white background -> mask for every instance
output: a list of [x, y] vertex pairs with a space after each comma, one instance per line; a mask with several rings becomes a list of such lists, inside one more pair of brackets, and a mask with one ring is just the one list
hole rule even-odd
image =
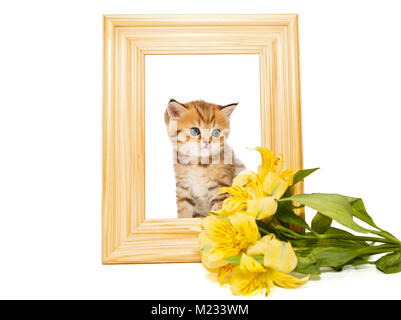
[[[230, 118], [231, 133], [227, 141], [237, 156], [247, 168], [256, 170], [259, 160], [258, 153], [246, 149], [261, 145], [260, 112], [259, 55], [151, 55], [145, 57], [145, 127], [146, 209], [146, 219], [177, 218], [175, 174], [174, 176], [172, 145], [168, 137], [163, 115], [171, 97], [182, 103], [200, 99], [222, 105], [239, 102]], [[157, 189], [158, 201], [151, 201]]]
[[[401, 78], [400, 7], [397, 1], [257, 1], [120, 1], [84, 1], [26, 1], [0, 2], [0, 13], [0, 298], [155, 298], [198, 299], [232, 298], [229, 290], [207, 280], [205, 270], [198, 264], [102, 266], [100, 262], [101, 226], [101, 131], [102, 49], [102, 13], [299, 13], [304, 155], [305, 168], [322, 167], [306, 183], [306, 192], [335, 192], [362, 197], [378, 225], [401, 237], [401, 223], [399, 203], [401, 115], [400, 88]], [[320, 281], [310, 281], [305, 287], [294, 290], [277, 289], [268, 299], [341, 299], [400, 298], [401, 275], [383, 275], [370, 267], [338, 273], [332, 272], [323, 275]]]

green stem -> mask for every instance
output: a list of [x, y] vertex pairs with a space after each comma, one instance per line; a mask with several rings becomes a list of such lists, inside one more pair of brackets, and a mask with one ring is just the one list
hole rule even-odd
[[258, 225], [258, 229], [263, 232], [267, 234], [272, 233], [263, 228], [259, 226]]
[[286, 233], [293, 235], [295, 238], [302, 239], [311, 239], [315, 237], [312, 237], [295, 232], [292, 230], [281, 225], [275, 224], [273, 225], [274, 229], [275, 229], [283, 231]]
[[395, 245], [399, 248], [401, 247], [399, 240], [395, 241], [387, 238], [377, 237], [357, 236], [353, 235], [333, 234], [320, 234], [314, 233], [314, 235], [309, 235], [301, 234], [297, 233], [292, 230], [281, 225], [274, 224], [273, 227], [278, 230], [280, 230], [287, 234], [292, 236], [297, 239], [305, 239], [309, 240], [318, 239], [339, 239], [359, 241], [368, 241], [377, 242]]
[[380, 230], [379, 232], [371, 230], [371, 233], [381, 236], [389, 240], [394, 242], [395, 243], [399, 243], [397, 244], [401, 245], [401, 241], [399, 240], [394, 236], [390, 233], [376, 226], [377, 229]]
[[349, 240], [366, 241], [379, 242], [389, 244], [395, 244], [399, 245], [399, 243], [384, 238], [376, 237], [356, 236], [341, 235], [327, 234], [322, 234], [317, 236], [320, 239], [342, 239]]
[[399, 250], [400, 247], [399, 246], [389, 245], [386, 244], [384, 245], [375, 246], [363, 248], [361, 250], [362, 254], [360, 255], [373, 255], [382, 253], [391, 252], [398, 250]]
[[[355, 250], [359, 250], [358, 258], [359, 257], [368, 255], [369, 256], [379, 254], [381, 253], [392, 252], [399, 250], [400, 248], [397, 246], [385, 244], [381, 245], [365, 247]], [[303, 250], [310, 249], [310, 247], [296, 247], [293, 249], [297, 252], [302, 252]]]

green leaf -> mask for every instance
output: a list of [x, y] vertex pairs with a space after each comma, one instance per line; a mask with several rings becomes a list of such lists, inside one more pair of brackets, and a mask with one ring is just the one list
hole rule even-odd
[[299, 225], [308, 230], [311, 230], [308, 224], [306, 223], [304, 219], [295, 214], [292, 208], [291, 202], [279, 202], [278, 208], [276, 213], [275, 216], [280, 222], [283, 222], [287, 224]]
[[296, 201], [301, 203], [311, 208], [316, 210], [322, 214], [355, 231], [363, 233], [367, 233], [369, 231], [356, 224], [352, 217], [352, 211], [351, 206], [347, 198], [341, 195], [337, 194], [332, 194], [315, 193], [311, 194], [298, 194], [278, 201]]
[[311, 169], [304, 169], [297, 171], [294, 175], [293, 180], [293, 184], [291, 185], [294, 185], [305, 178], [315, 171], [319, 169], [320, 168], [315, 168]]
[[357, 198], [349, 197], [345, 196], [350, 203], [352, 211], [352, 215], [357, 218], [380, 231], [372, 230], [368, 231], [372, 233], [393, 241], [398, 242], [400, 241], [394, 236], [390, 233], [380, 228], [376, 225], [371, 217], [367, 212], [362, 199], [361, 198]]
[[353, 216], [378, 229], [379, 229], [370, 216], [367, 212], [362, 199], [360, 198], [356, 198], [345, 196], [344, 196], [349, 202], [351, 206], [352, 214]]
[[[353, 238], [351, 241], [358, 241], [356, 242], [360, 242], [359, 238], [353, 234], [347, 231], [337, 228], [333, 227], [329, 227], [325, 233], [323, 234], [338, 235], [346, 235]], [[348, 240], [345, 241], [350, 241], [351, 240], [346, 239]], [[363, 242], [365, 243], [365, 241], [361, 241]]]
[[333, 269], [337, 271], [341, 271], [346, 265], [353, 266], [358, 266], [366, 264], [370, 264], [371, 262], [365, 258], [363, 257], [358, 257], [349, 261], [345, 264], [344, 265], [333, 268]]
[[401, 251], [397, 251], [386, 255], [382, 257], [376, 261], [376, 267], [381, 271], [387, 274], [389, 274], [401, 272]]
[[327, 231], [330, 226], [332, 222], [332, 219], [324, 215], [319, 212], [317, 212], [313, 219], [311, 224], [312, 230], [318, 233], [323, 233]]
[[241, 257], [239, 256], [231, 256], [229, 257], [223, 258], [227, 261], [232, 264], [236, 266], [239, 266], [240, 265], [240, 261]]
[[326, 267], [330, 267], [336, 269], [341, 268], [349, 263], [354, 259], [361, 255], [365, 254], [366, 249], [371, 249], [369, 248], [365, 248], [357, 249], [353, 248], [337, 247], [316, 247], [309, 251], [304, 252], [300, 252], [298, 257], [298, 252], [296, 251], [298, 262], [297, 266], [295, 270], [297, 272], [304, 273], [319, 274], [321, 268]]
[[296, 267], [294, 271], [300, 273], [313, 275], [317, 275], [321, 273], [319, 264], [315, 257], [312, 255], [308, 256], [301, 256], [297, 257], [298, 262]]

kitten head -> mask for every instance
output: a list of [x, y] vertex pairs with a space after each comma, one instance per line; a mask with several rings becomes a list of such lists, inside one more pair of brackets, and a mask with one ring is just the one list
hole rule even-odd
[[188, 162], [195, 163], [212, 163], [209, 161], [220, 156], [224, 150], [225, 144], [230, 132], [230, 116], [238, 103], [235, 103], [223, 106], [206, 102], [201, 100], [184, 103], [180, 103], [172, 99], [168, 104], [165, 114], [165, 119], [170, 139], [173, 144], [175, 153], [177, 151], [178, 161], [183, 163]]

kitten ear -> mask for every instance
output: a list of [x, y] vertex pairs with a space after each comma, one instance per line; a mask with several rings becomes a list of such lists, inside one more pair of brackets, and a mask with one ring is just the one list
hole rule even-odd
[[167, 110], [168, 114], [172, 119], [177, 120], [182, 117], [186, 110], [186, 108], [181, 104], [175, 100], [173, 99], [171, 99], [168, 104]]
[[231, 103], [233, 104], [229, 104], [221, 107], [220, 110], [221, 111], [225, 114], [228, 119], [232, 113], [233, 112], [235, 108], [239, 103]]

